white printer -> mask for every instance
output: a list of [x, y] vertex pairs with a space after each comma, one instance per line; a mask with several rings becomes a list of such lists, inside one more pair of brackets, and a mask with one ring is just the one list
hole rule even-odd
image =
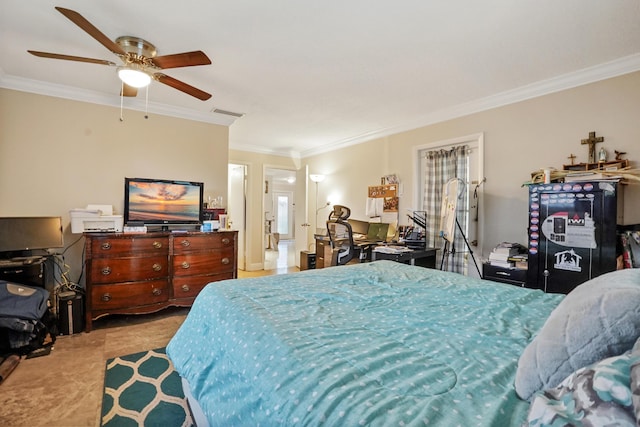
[[71, 229], [72, 233], [96, 232], [123, 232], [123, 215], [113, 215], [113, 207], [110, 205], [97, 205], [91, 204], [84, 208], [77, 208], [70, 210], [71, 222]]

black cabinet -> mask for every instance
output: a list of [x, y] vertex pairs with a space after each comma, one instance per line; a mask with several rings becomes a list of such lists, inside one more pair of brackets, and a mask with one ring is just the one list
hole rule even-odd
[[401, 263], [419, 266], [427, 268], [436, 268], [436, 253], [437, 249], [433, 248], [427, 248], [425, 249], [414, 249], [410, 251], [396, 253], [392, 253], [373, 250], [371, 259], [372, 261], [381, 260], [388, 260]]
[[300, 269], [301, 271], [311, 269], [315, 269], [316, 267], [316, 254], [308, 251], [301, 251], [300, 254]]
[[583, 282], [616, 269], [616, 235], [618, 183], [613, 181], [591, 181], [585, 182], [539, 184], [529, 186], [528, 265], [527, 286], [555, 293], [567, 293]]
[[29, 286], [39, 287], [44, 288], [51, 292], [53, 289], [53, 271], [52, 260], [48, 257], [36, 257], [26, 261], [21, 261], [3, 260], [0, 264], [0, 279]]
[[523, 269], [508, 268], [491, 265], [490, 263], [483, 263], [483, 279], [504, 283], [524, 287], [527, 280], [527, 270]]

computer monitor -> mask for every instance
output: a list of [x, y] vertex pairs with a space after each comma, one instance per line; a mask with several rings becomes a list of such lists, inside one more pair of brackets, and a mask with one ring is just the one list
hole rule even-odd
[[367, 221], [358, 220], [350, 218], [346, 221], [348, 221], [352, 228], [352, 231], [354, 235], [359, 235], [366, 236], [368, 232], [369, 228], [369, 222]]
[[61, 217], [0, 217], [0, 254], [7, 255], [14, 255], [10, 253], [18, 253], [18, 255], [36, 250], [42, 250], [63, 247], [63, 235]]
[[387, 223], [369, 223], [367, 234], [367, 240], [386, 241], [388, 236], [389, 224]]

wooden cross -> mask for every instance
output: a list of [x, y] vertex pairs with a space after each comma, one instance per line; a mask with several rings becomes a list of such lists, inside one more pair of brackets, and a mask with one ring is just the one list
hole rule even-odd
[[571, 163], [571, 165], [574, 165], [574, 161], [576, 157], [575, 155], [571, 154], [571, 155], [567, 157], [570, 159]]
[[582, 139], [581, 142], [582, 145], [589, 144], [589, 158], [588, 163], [596, 163], [596, 149], [595, 144], [605, 141], [603, 137], [595, 137], [596, 132], [589, 132], [589, 139]]

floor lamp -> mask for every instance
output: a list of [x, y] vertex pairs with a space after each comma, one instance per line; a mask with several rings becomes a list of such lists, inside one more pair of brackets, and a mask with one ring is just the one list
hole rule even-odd
[[319, 210], [329, 205], [329, 202], [325, 203], [327, 204], [320, 208], [318, 206], [318, 188], [319, 182], [321, 182], [325, 179], [325, 175], [319, 174], [310, 174], [309, 177], [315, 184], [316, 188], [315, 201], [315, 218], [316, 232], [318, 229], [318, 216]]

